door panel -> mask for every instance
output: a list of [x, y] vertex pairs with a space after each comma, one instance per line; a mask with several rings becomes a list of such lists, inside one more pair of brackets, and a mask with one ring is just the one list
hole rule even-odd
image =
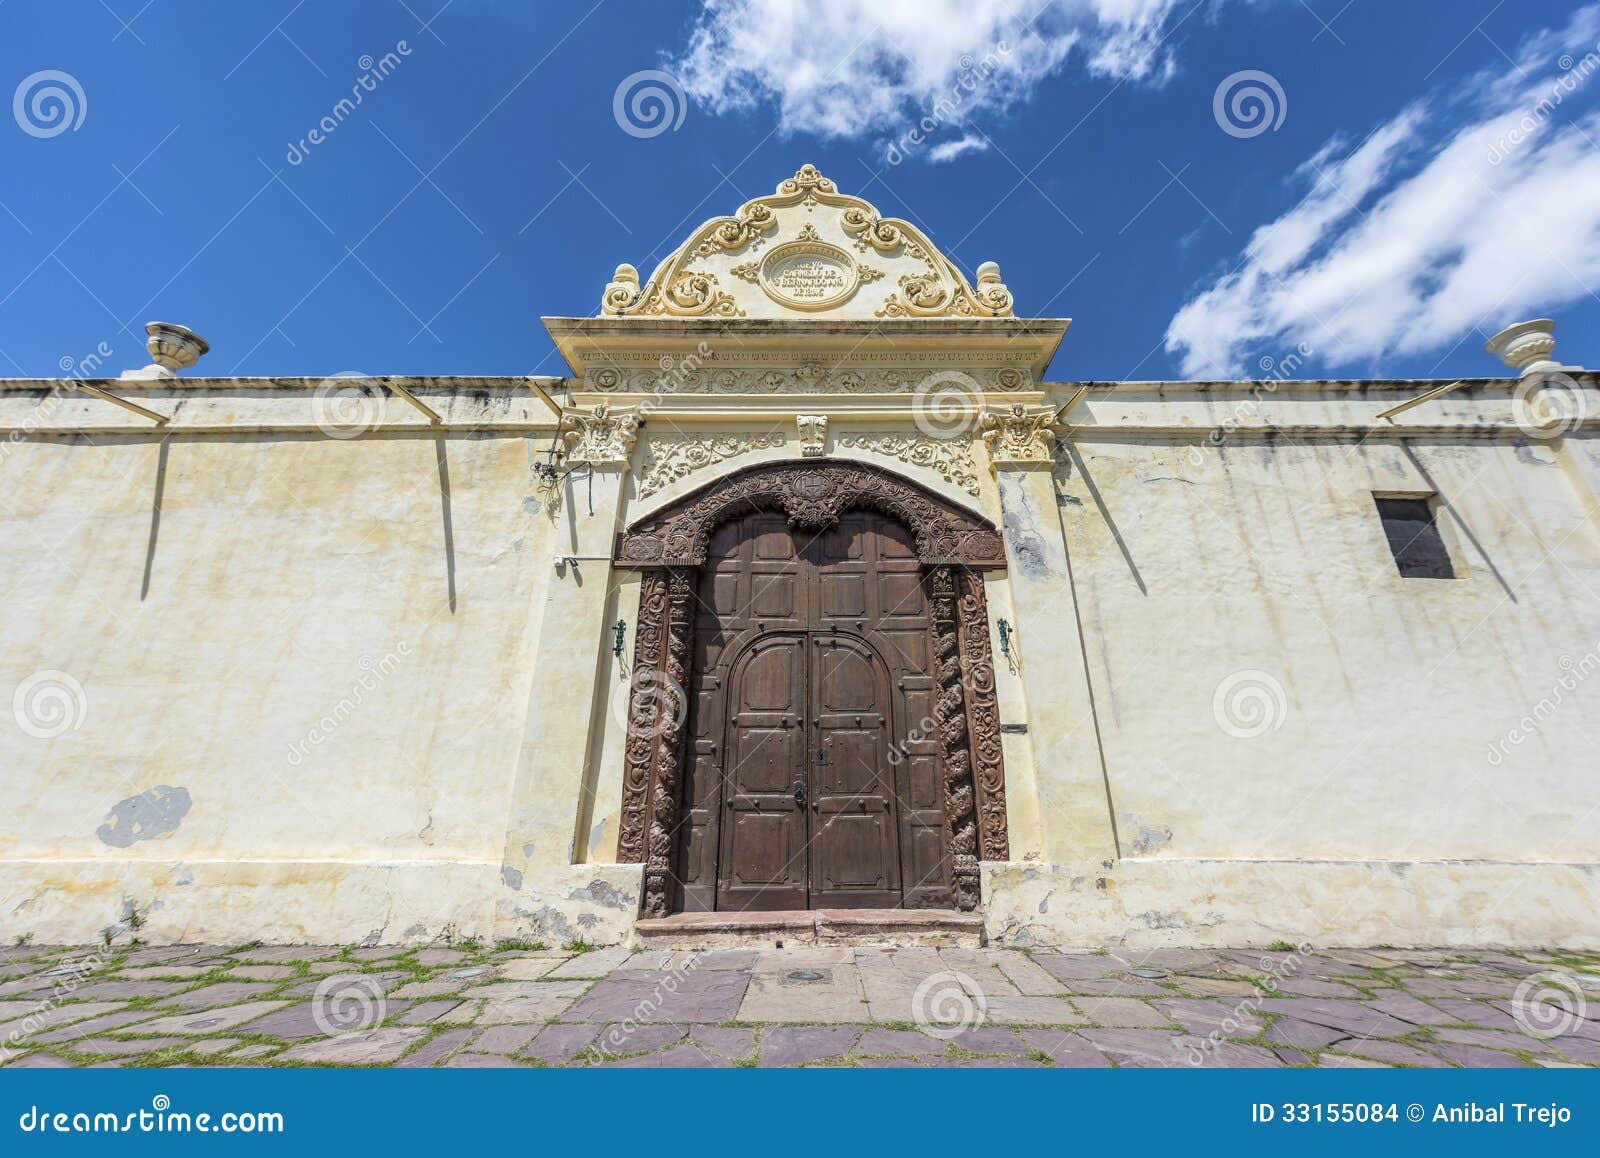
[[812, 888], [814, 907], [891, 906], [899, 905], [899, 856], [892, 766], [888, 759], [888, 715], [890, 688], [887, 670], [864, 641], [845, 634], [812, 635], [811, 663], [814, 820]]
[[725, 777], [725, 809], [727, 813], [717, 898], [718, 909], [782, 909], [806, 907], [807, 817], [793, 786], [805, 783], [805, 730], [802, 724], [806, 638], [799, 634], [760, 637], [736, 663], [730, 680]]

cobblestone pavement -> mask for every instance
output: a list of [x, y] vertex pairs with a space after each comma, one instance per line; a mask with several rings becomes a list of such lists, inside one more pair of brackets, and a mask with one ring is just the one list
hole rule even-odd
[[1104, 1067], [1108, 1066], [1493, 1067], [1600, 1065], [1600, 955], [1556, 952], [1177, 950], [1095, 953], [1005, 949], [847, 948], [639, 952], [461, 944], [448, 949], [233, 946], [0, 949], [0, 1061], [17, 1067], [221, 1065], [506, 1066], [729, 1066]]

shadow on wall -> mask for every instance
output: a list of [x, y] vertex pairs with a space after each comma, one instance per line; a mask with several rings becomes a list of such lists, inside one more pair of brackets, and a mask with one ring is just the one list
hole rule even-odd
[[1071, 459], [1073, 465], [1080, 475], [1090, 495], [1125, 561], [1142, 595], [1148, 594], [1146, 585], [1133, 559], [1122, 534], [1104, 502], [1103, 498], [1077, 448], [1069, 443], [1063, 443], [1064, 448]]

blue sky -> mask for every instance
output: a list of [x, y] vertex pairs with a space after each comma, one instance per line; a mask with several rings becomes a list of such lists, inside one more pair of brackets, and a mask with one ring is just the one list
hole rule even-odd
[[[1600, 297], [1600, 15], [1593, 4], [1489, 0], [960, 0], [587, 0], [551, 5], [492, 0], [248, 0], [0, 0], [0, 95], [12, 94], [12, 117], [0, 117], [0, 375], [57, 376], [105, 344], [107, 373], [144, 364], [142, 322], [156, 318], [192, 326], [213, 344], [198, 374], [561, 373], [538, 316], [594, 314], [604, 282], [620, 260], [648, 271], [697, 223], [767, 192], [807, 160], [881, 210], [915, 220], [967, 271], [997, 259], [1022, 314], [1074, 318], [1052, 378], [1244, 377], [1304, 346], [1303, 376], [1481, 376], [1496, 372], [1481, 342], [1504, 323], [1545, 313], [1558, 319], [1558, 358], [1594, 365]], [[615, 102], [654, 82], [667, 95], [669, 126], [616, 117]], [[307, 134], [356, 88], [362, 100], [314, 144]], [[906, 132], [936, 108], [938, 125], [918, 144]]]

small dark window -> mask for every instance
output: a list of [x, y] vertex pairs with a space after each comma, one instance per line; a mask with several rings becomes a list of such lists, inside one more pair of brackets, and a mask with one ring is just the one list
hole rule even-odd
[[1456, 576], [1451, 561], [1437, 525], [1433, 505], [1428, 498], [1402, 498], [1374, 496], [1385, 534], [1401, 577], [1451, 579]]

